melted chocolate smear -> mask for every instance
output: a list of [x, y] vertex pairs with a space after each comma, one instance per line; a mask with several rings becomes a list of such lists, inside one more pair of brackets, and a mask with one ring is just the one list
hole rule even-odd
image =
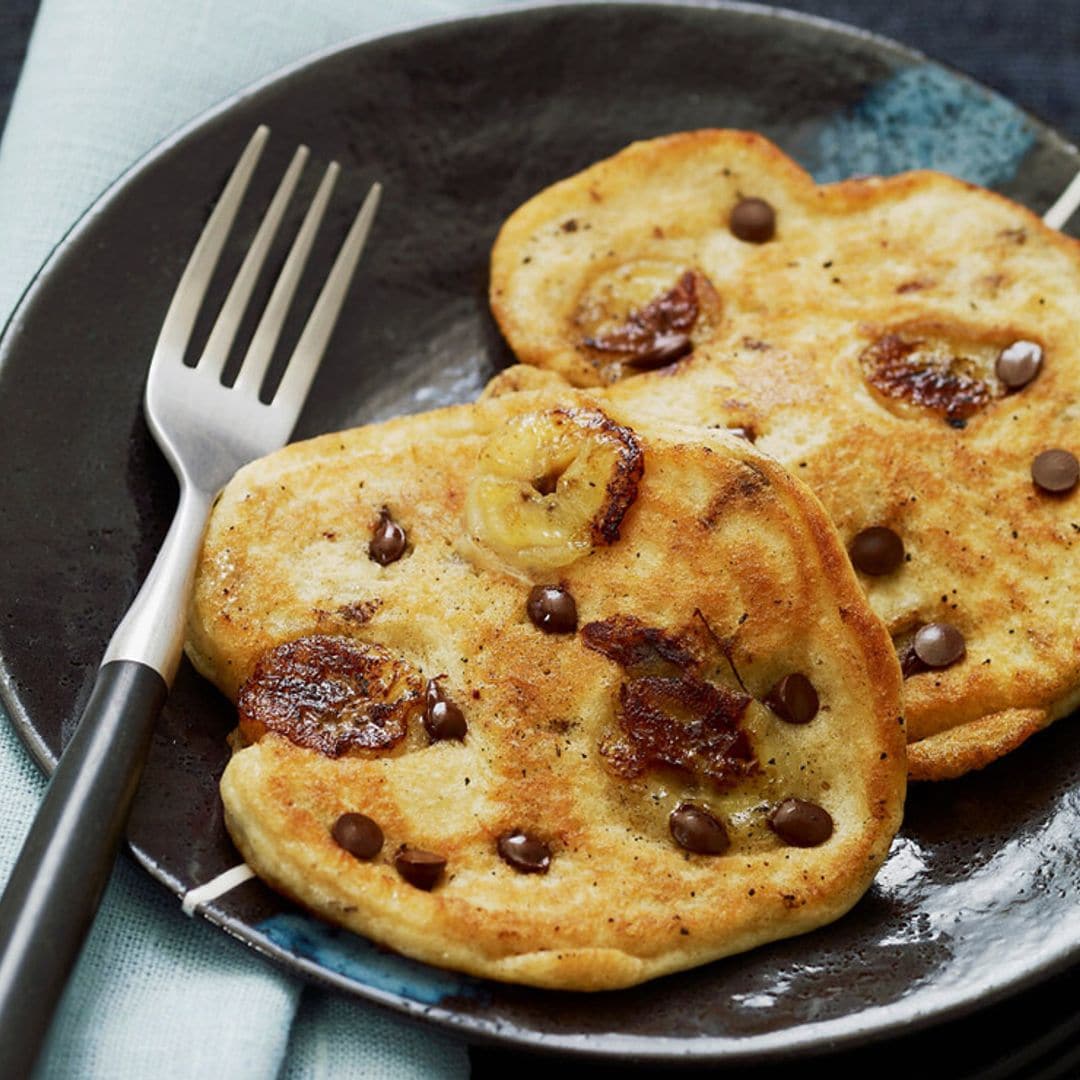
[[620, 687], [619, 734], [600, 748], [614, 770], [626, 778], [638, 777], [651, 767], [670, 767], [686, 771], [722, 789], [757, 771], [758, 763], [748, 737], [739, 725], [752, 698], [687, 675], [675, 677], [646, 676], [631, 680]]
[[381, 647], [332, 636], [312, 635], [279, 645], [260, 658], [251, 677], [240, 690], [238, 705], [241, 727], [253, 741], [268, 731], [278, 732], [297, 744], [336, 758], [349, 749], [386, 750], [398, 744], [406, 735], [410, 716], [420, 711], [421, 682], [416, 671]]
[[598, 351], [615, 354], [632, 366], [644, 369], [658, 368], [672, 363], [691, 351], [693, 346], [689, 334], [699, 317], [699, 303], [697, 293], [697, 274], [687, 270], [672, 289], [656, 298], [644, 307], [631, 312], [623, 326], [596, 338], [586, 338], [583, 344]]

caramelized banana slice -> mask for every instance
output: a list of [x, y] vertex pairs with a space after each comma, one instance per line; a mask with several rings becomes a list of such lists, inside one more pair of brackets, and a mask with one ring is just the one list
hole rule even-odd
[[596, 546], [610, 545], [618, 539], [621, 521], [636, 497], [644, 466], [642, 449], [632, 431], [613, 422], [599, 410], [583, 408], [557, 409], [517, 416], [492, 435], [480, 453], [465, 501], [466, 530], [474, 543], [490, 551], [512, 567], [527, 572], [542, 572], [567, 566]]
[[240, 729], [247, 742], [256, 742], [270, 730], [282, 734], [297, 744], [336, 758], [351, 749], [385, 752], [405, 739], [410, 719], [422, 712], [422, 681], [417, 671], [382, 647], [334, 636], [312, 635], [285, 642], [263, 655], [240, 692], [238, 703]]
[[923, 320], [911, 321], [880, 333], [860, 352], [859, 361], [865, 381], [878, 402], [899, 418], [924, 418], [928, 413], [941, 415], [951, 426], [960, 427], [993, 401], [1034, 378], [1042, 361], [1043, 346], [1036, 341], [1017, 339], [1011, 328], [978, 328], [955, 321]]
[[585, 333], [578, 344], [586, 352], [604, 382], [612, 382], [626, 374], [667, 366], [693, 351], [695, 339], [709, 338], [720, 318], [720, 300], [706, 275], [690, 269], [674, 274], [669, 264], [641, 259], [601, 275], [584, 295], [572, 322]]

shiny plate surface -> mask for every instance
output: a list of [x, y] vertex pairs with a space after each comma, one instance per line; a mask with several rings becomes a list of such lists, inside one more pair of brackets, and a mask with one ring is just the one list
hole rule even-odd
[[[296, 433], [300, 437], [472, 397], [490, 374], [511, 360], [486, 310], [487, 255], [501, 220], [536, 190], [639, 138], [703, 125], [760, 129], [822, 180], [920, 166], [939, 168], [1003, 191], [1041, 213], [1079, 167], [1075, 149], [1004, 99], [889, 42], [827, 23], [750, 7], [590, 4], [525, 8], [345, 45], [271, 78], [200, 119], [139, 163], [92, 208], [48, 262], [10, 322], [0, 346], [0, 650], [4, 699], [21, 736], [48, 769], [79, 714], [105, 643], [153, 559], [176, 501], [174, 482], [142, 422], [140, 399], [148, 358], [176, 280], [238, 149], [257, 122], [268, 122], [275, 134], [239, 247], [249, 238], [288, 148], [300, 140], [346, 167], [340, 190], [361, 193], [378, 178], [387, 192], [354, 290]], [[1080, 726], [1064, 720], [979, 775], [910, 792], [906, 824], [874, 886], [848, 917], [821, 931], [627, 991], [584, 997], [485, 983], [407, 961], [316, 922], [254, 881], [211, 903], [203, 913], [217, 925], [299, 973], [468, 1035], [525, 1046], [656, 1061], [768, 1062], [885, 1037], [974, 1010], [1062, 971], [1080, 957]], [[233, 710], [185, 665], [164, 715], [128, 834], [136, 859], [178, 896], [238, 861], [222, 825], [215, 783], [225, 763]], [[325, 265], [355, 208], [343, 202], [312, 263]]]

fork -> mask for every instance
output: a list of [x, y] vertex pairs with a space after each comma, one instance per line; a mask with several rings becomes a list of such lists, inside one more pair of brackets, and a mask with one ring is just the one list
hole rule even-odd
[[231, 388], [221, 382], [222, 371], [256, 281], [308, 157], [307, 147], [298, 147], [270, 203], [195, 366], [186, 365], [183, 358], [215, 267], [270, 132], [260, 125], [244, 149], [196, 245], [168, 309], [150, 364], [143, 405], [148, 426], [179, 480], [180, 498], [175, 517], [147, 579], [109, 642], [88, 703], [73, 736], [60, 759], [0, 902], [0, 1077], [29, 1076], [68, 975], [98, 907], [148, 752], [154, 726], [180, 662], [187, 602], [206, 521], [215, 495], [240, 466], [285, 444], [295, 424], [337, 318], [377, 207], [381, 186], [373, 184], [339, 252], [270, 403], [260, 401], [260, 388], [340, 168], [329, 164], [303, 220]]

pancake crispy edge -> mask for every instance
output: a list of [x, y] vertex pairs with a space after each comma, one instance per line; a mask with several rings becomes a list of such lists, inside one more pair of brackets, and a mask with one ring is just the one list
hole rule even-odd
[[[271, 730], [247, 722], [221, 784], [228, 827], [244, 857], [267, 882], [316, 912], [408, 955], [476, 975], [540, 986], [594, 991], [625, 986], [814, 928], [843, 914], [866, 889], [900, 823], [905, 775], [903, 730], [898, 720], [899, 672], [887, 633], [867, 606], [826, 514], [806, 488], [744, 442], [659, 421], [633, 425], [645, 465], [617, 529], [568, 564], [539, 572], [479, 557], [485, 537], [463, 538], [463, 523], [476, 470], [507, 432], [556, 415], [595, 419], [596, 400], [569, 390], [545, 388], [294, 444], [241, 471], [221, 496], [209, 526], [189, 622], [189, 656], [233, 700], [273, 649], [306, 636], [385, 656], [459, 705], [469, 724], [464, 740], [431, 741], [415, 714], [400, 741], [379, 750], [349, 747], [336, 756], [293, 741], [300, 727]], [[748, 742], [713, 759], [688, 735], [665, 752], [690, 755], [679, 768], [641, 766], [633, 701], [666, 709], [671, 687], [681, 687], [673, 719], [700, 728], [697, 701], [734, 710]], [[831, 837], [813, 848], [784, 844], [765, 818], [789, 796], [826, 807], [836, 827]], [[673, 842], [668, 815], [686, 800], [707, 809], [725, 824], [732, 844], [726, 855], [694, 854]], [[557, 582], [577, 600], [578, 633], [544, 634], [524, 614], [530, 584]], [[787, 723], [760, 701], [793, 670], [809, 675], [822, 706], [809, 723]], [[382, 826], [386, 847], [370, 862], [350, 855], [330, 836], [335, 820], [347, 812], [364, 812]], [[547, 844], [551, 863], [546, 873], [519, 873], [497, 852], [498, 839], [520, 829]], [[445, 856], [446, 872], [430, 892], [409, 884], [393, 867], [401, 843]], [[368, 556], [368, 546], [385, 510], [408, 538], [404, 556], [382, 567]], [[602, 410], [619, 431], [627, 418], [607, 405]], [[568, 492], [550, 492], [557, 514]]]
[[[947, 779], [984, 766], [1080, 704], [1080, 617], [1068, 600], [1077, 583], [1080, 494], [1050, 494], [1031, 482], [1034, 456], [1050, 447], [1080, 453], [1080, 245], [1006, 198], [940, 174], [920, 172], [820, 186], [774, 146], [747, 132], [700, 131], [639, 143], [536, 196], [507, 220], [492, 255], [492, 307], [518, 357], [583, 383], [614, 382], [600, 397], [634, 417], [642, 413], [709, 427], [739, 427], [813, 488], [849, 545], [864, 527], [886, 526], [901, 536], [907, 561], [888, 575], [859, 574], [869, 598], [904, 654], [920, 626], [941, 620], [962, 630], [967, 655], [943, 670], [914, 665], [904, 685], [912, 779]], [[598, 288], [621, 320], [642, 300], [614, 300], [613, 273], [668, 264], [668, 287], [689, 271], [708, 279], [721, 314], [689, 330], [691, 353], [654, 372], [588, 347], [582, 317], [596, 318]], [[743, 196], [762, 196], [775, 210], [775, 235], [761, 244], [733, 236], [728, 215]], [[1031, 342], [1042, 352], [1042, 365], [1031, 382], [1010, 388], [997, 375], [996, 360], [1013, 342]]]

